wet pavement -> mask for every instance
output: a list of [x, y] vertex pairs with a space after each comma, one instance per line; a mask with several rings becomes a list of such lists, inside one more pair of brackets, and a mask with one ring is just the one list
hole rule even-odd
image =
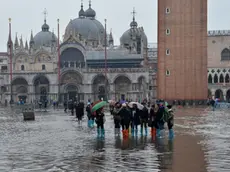
[[152, 171], [171, 172], [202, 172], [208, 171], [213, 172], [230, 171], [230, 143], [228, 142], [230, 134], [230, 119], [227, 113], [223, 111], [219, 112], [213, 112], [201, 109], [178, 110], [176, 113], [176, 135], [174, 141], [169, 141], [166, 136], [164, 139], [155, 139], [151, 138], [150, 134], [146, 137], [139, 136], [125, 140], [120, 137], [114, 137], [113, 121], [110, 115], [106, 115], [105, 134], [105, 139], [98, 139], [96, 135], [96, 128], [92, 129], [88, 129], [86, 119], [80, 126], [74, 117], [62, 112], [64, 111], [36, 112], [36, 121], [24, 122], [21, 114], [16, 114], [7, 109], [0, 108], [0, 172], [84, 172], [109, 172], [107, 171], [116, 172], [137, 171], [146, 172]]

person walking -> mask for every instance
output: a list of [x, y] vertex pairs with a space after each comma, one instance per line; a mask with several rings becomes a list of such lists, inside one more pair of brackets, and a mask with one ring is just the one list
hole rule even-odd
[[98, 137], [104, 137], [105, 135], [104, 125], [105, 121], [105, 117], [103, 108], [101, 108], [97, 110], [96, 113], [96, 119], [97, 129], [97, 133]]

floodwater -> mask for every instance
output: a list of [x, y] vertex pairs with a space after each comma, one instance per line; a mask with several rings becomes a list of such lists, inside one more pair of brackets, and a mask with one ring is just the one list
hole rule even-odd
[[[124, 140], [120, 137], [114, 137], [113, 122], [111, 116], [106, 115], [105, 134], [105, 139], [98, 139], [96, 136], [96, 128], [92, 129], [87, 128], [86, 120], [80, 126], [74, 117], [62, 112], [64, 111], [36, 112], [36, 121], [24, 122], [21, 114], [16, 114], [7, 109], [0, 109], [0, 172], [99, 172], [127, 172], [125, 171], [136, 172], [155, 172], [199, 172], [214, 171], [218, 172], [225, 171], [230, 171], [230, 144], [228, 141], [230, 129], [229, 126], [230, 120], [228, 116], [222, 112], [202, 112], [201, 117], [191, 115], [198, 112], [190, 109], [190, 114], [182, 110], [178, 111], [175, 128], [176, 134], [174, 141], [169, 141], [165, 132], [165, 139], [154, 139], [149, 135], [145, 137], [140, 136]], [[184, 118], [182, 114], [186, 114]]]

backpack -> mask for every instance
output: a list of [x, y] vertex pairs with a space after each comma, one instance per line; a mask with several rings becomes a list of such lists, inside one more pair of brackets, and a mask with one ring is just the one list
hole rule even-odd
[[165, 108], [163, 113], [163, 117], [162, 117], [164, 122], [167, 122], [169, 118], [169, 114], [168, 109]]

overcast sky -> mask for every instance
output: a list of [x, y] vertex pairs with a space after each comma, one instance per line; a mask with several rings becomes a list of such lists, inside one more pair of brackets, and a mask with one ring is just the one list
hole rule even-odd
[[[52, 28], [56, 33], [57, 27], [57, 18], [60, 18], [60, 31], [63, 36], [65, 28], [70, 20], [78, 17], [78, 13], [80, 9], [81, 0], [0, 0], [0, 21], [1, 25], [0, 32], [0, 51], [6, 51], [6, 44], [8, 36], [8, 18], [12, 17], [12, 32], [13, 42], [17, 31], [19, 36], [22, 36], [24, 40], [29, 38], [32, 29], [34, 34], [41, 31], [41, 26], [43, 23], [44, 17], [43, 12], [46, 7], [48, 12], [47, 21], [52, 32]], [[129, 27], [130, 22], [132, 18], [132, 14], [131, 13], [134, 6], [137, 12], [136, 17], [139, 26], [143, 26], [148, 38], [149, 42], [157, 42], [157, 0], [92, 0], [92, 8], [97, 12], [97, 19], [104, 24], [104, 19], [107, 19], [108, 30], [112, 28], [116, 44], [119, 44], [119, 38]], [[229, 9], [230, 5], [230, 0], [209, 0], [208, 11], [208, 29], [213, 30], [217, 29], [224, 30], [230, 30], [230, 13]], [[88, 9], [88, 0], [84, 0], [84, 9]]]

